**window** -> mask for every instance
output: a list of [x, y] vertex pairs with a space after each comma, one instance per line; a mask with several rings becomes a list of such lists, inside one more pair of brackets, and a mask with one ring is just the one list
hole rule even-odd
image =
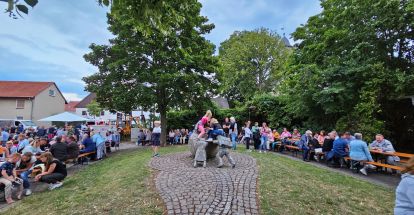
[[105, 112], [103, 111], [101, 111], [101, 116], [104, 116], [105, 114]]
[[87, 111], [82, 111], [82, 115], [85, 116], [87, 115]]
[[24, 109], [25, 105], [25, 100], [16, 100], [16, 109]]
[[55, 91], [53, 90], [49, 90], [49, 96], [50, 96], [54, 97], [55, 95]]
[[[16, 119], [19, 120], [23, 120], [23, 116], [17, 116]], [[15, 122], [15, 124], [17, 127], [20, 123], [21, 122]]]

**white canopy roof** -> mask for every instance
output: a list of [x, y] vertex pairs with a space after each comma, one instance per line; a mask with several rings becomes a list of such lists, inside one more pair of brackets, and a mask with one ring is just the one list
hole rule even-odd
[[59, 122], [72, 122], [85, 121], [89, 121], [89, 119], [85, 118], [82, 117], [72, 113], [68, 112], [64, 112], [62, 113], [38, 120], [38, 121]]

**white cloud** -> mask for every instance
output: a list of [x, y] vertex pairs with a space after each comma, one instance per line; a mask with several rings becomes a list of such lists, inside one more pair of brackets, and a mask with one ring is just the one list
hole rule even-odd
[[68, 93], [62, 92], [63, 96], [65, 97], [68, 102], [71, 101], [80, 101], [84, 98], [82, 96], [76, 93]]

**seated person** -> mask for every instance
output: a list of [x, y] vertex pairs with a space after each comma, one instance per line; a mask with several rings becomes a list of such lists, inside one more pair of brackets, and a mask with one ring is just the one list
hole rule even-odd
[[208, 132], [208, 140], [206, 141], [212, 141], [212, 140], [217, 138], [218, 135], [224, 136], [224, 132], [222, 128], [217, 119], [213, 118], [210, 121], [210, 130]]
[[10, 155], [10, 153], [6, 145], [5, 147], [0, 146], [0, 162], [5, 162]]
[[348, 144], [346, 140], [344, 139], [345, 137], [344, 133], [340, 132], [338, 134], [339, 138], [333, 142], [333, 146], [332, 151], [328, 153], [327, 159], [328, 161], [334, 159], [332, 160], [336, 163], [341, 162], [341, 159], [347, 156], [348, 156]]
[[92, 139], [91, 139], [87, 133], [86, 132], [83, 136], [83, 138], [81, 146], [81, 150], [78, 152], [81, 154], [92, 152], [95, 152], [96, 150], [95, 148], [96, 146]]
[[[355, 140], [352, 140], [349, 145], [351, 162], [358, 161], [358, 162], [373, 161], [373, 160], [368, 148], [367, 143], [362, 140], [362, 134], [358, 133], [355, 133]], [[363, 164], [363, 168], [360, 169], [360, 172], [365, 175], [367, 175], [367, 169], [373, 169], [376, 167], [370, 164]]]
[[41, 138], [40, 139], [40, 147], [41, 151], [44, 151], [42, 152], [49, 150], [51, 146], [51, 144], [49, 143], [47, 138], [43, 137]]
[[26, 152], [26, 153], [22, 155], [20, 160], [17, 162], [16, 167], [16, 172], [19, 177], [23, 180], [23, 188], [26, 190], [25, 195], [28, 196], [32, 194], [30, 187], [29, 176], [32, 172], [31, 167], [32, 169], [33, 165], [36, 161], [36, 157], [30, 152]]
[[351, 141], [355, 140], [355, 137], [350, 134], [352, 133], [348, 132], [345, 132], [345, 138], [343, 138], [347, 141], [348, 145]]
[[56, 136], [56, 143], [53, 144], [50, 149], [51, 154], [57, 159], [63, 162], [65, 162], [66, 161], [68, 157], [67, 148], [67, 144], [62, 142], [62, 137], [58, 136], [57, 138]]
[[298, 145], [299, 148], [303, 150], [303, 161], [309, 162], [310, 146], [311, 142], [313, 139], [312, 132], [309, 130], [307, 130], [304, 135], [302, 135]]
[[76, 159], [78, 157], [79, 153], [79, 145], [78, 145], [74, 136], [69, 136], [66, 141], [67, 143], [67, 159]]
[[17, 199], [20, 201], [23, 190], [23, 184], [21, 179], [17, 177], [17, 175], [15, 167], [16, 163], [20, 160], [21, 156], [20, 154], [16, 153], [8, 157], [7, 161], [0, 166], [0, 183], [5, 185], [5, 198], [7, 203], [10, 204], [14, 202], [12, 198], [12, 189], [13, 185], [18, 188], [18, 192]]
[[[376, 136], [376, 140], [374, 141], [370, 144], [370, 148], [373, 150], [378, 150], [382, 152], [395, 152], [395, 151], [392, 144], [389, 140], [384, 139], [384, 136], [381, 134], [377, 134]], [[398, 156], [397, 156], [387, 156], [387, 164], [394, 165], [401, 160], [400, 159]]]
[[45, 152], [40, 156], [40, 160], [44, 163], [46, 167], [46, 171], [40, 174], [35, 177], [35, 181], [39, 181], [41, 182], [48, 183], [49, 185], [49, 190], [52, 190], [60, 187], [63, 185], [63, 181], [64, 179], [67, 175], [66, 165], [59, 160], [52, 157], [54, 156], [49, 152]]
[[29, 145], [25, 146], [23, 150], [22, 149], [22, 154], [25, 154], [27, 152], [32, 152], [30, 153], [34, 154], [38, 152], [43, 152], [40, 147], [40, 142], [37, 138], [36, 140], [33, 140]]
[[276, 145], [280, 142], [280, 135], [276, 129], [274, 129], [272, 135], [273, 133], [274, 142], [273, 140], [272, 146], [272, 150], [275, 150]]
[[293, 144], [297, 146], [299, 145], [299, 142], [302, 136], [298, 130], [298, 129], [295, 128], [294, 130], [291, 139], [292, 137], [291, 144]]

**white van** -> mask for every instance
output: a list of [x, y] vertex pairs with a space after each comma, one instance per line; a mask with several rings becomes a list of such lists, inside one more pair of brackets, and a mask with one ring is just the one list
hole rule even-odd
[[4, 119], [0, 119], [0, 127], [4, 128], [5, 127], [10, 127], [12, 126], [19, 127], [20, 123], [21, 124], [23, 125], [23, 129], [27, 129], [31, 127], [32, 128], [36, 131], [38, 126], [32, 121], [30, 120], [14, 120]]

